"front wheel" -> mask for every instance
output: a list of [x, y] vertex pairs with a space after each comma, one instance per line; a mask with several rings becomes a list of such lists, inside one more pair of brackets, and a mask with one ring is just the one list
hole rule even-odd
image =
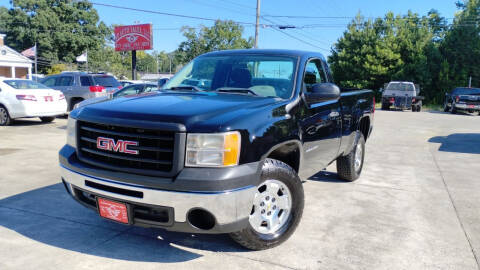
[[365, 140], [363, 135], [361, 132], [357, 132], [357, 136], [355, 141], [355, 145], [349, 154], [345, 156], [341, 156], [336, 160], [337, 172], [340, 178], [352, 182], [358, 179], [360, 175], [363, 168], [363, 165], [365, 153]]
[[9, 114], [7, 110], [4, 106], [0, 105], [0, 126], [7, 126], [11, 124], [12, 120], [9, 115]]
[[443, 107], [444, 111], [444, 112], [448, 112], [450, 109], [446, 101], [444, 104], [444, 109]]
[[55, 117], [40, 117], [40, 120], [44, 123], [49, 123], [53, 121], [54, 121]]
[[452, 104], [451, 113], [452, 114], [456, 114], [457, 113], [457, 109], [456, 109], [454, 104]]
[[248, 227], [240, 231], [229, 234], [232, 239], [247, 249], [256, 250], [262, 250], [274, 247], [286, 241], [293, 233], [298, 225], [302, 215], [304, 206], [304, 193], [302, 183], [295, 171], [288, 165], [280, 161], [272, 159], [266, 159], [263, 165], [260, 184], [258, 186], [252, 202], [252, 209], [250, 214]]

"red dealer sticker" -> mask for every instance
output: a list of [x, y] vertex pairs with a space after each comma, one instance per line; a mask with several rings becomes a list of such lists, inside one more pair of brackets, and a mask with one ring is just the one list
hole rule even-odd
[[115, 40], [115, 50], [118, 51], [145, 50], [149, 50], [153, 48], [153, 43], [152, 24], [139, 24], [137, 25], [118, 26], [114, 28]]
[[128, 213], [127, 209], [126, 204], [116, 202], [101, 198], [98, 198], [98, 206], [100, 214], [102, 217], [123, 223], [129, 223], [128, 218]]

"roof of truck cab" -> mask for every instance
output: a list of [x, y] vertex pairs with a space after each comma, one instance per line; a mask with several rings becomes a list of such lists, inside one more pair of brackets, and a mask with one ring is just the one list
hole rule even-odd
[[225, 50], [210, 52], [200, 56], [217, 56], [232, 55], [239, 54], [272, 55], [283, 55], [300, 57], [307, 56], [319, 56], [324, 59], [323, 54], [316, 52], [296, 50], [276, 49], [238, 49], [234, 50]]

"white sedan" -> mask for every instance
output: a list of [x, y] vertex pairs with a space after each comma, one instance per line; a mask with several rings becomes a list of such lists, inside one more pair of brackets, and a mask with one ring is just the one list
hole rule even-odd
[[67, 110], [67, 104], [64, 96], [61, 91], [51, 89], [44, 85], [31, 80], [21, 79], [0, 78], [0, 126], [5, 126], [10, 124], [13, 118], [39, 117], [42, 122], [52, 122], [56, 116], [66, 114]]

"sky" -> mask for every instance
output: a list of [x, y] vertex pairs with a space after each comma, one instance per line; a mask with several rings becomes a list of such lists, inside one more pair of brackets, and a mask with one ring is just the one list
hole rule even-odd
[[[410, 10], [421, 15], [425, 15], [432, 9], [438, 10], [443, 17], [452, 18], [457, 11], [455, 4], [456, 0], [341, 0], [261, 0], [261, 16], [274, 15], [312, 16], [329, 17], [348, 17], [346, 18], [314, 18], [316, 19], [266, 17], [270, 21], [260, 20], [263, 25], [290, 25], [298, 27], [315, 24], [316, 28], [301, 28], [280, 30], [265, 26], [260, 28], [259, 37], [259, 48], [299, 49], [320, 52], [328, 56], [331, 47], [342, 35], [349, 21], [359, 12], [366, 17], [381, 17], [390, 10], [396, 14], [405, 14]], [[245, 23], [244, 37], [255, 37], [255, 26], [256, 0], [124, 0], [120, 1], [94, 0], [91, 2], [162, 12], [217, 19], [228, 19]], [[109, 25], [114, 24], [121, 24], [152, 23], [154, 31], [154, 50], [170, 52], [176, 49], [181, 42], [185, 40], [179, 29], [183, 26], [198, 27], [202, 25], [211, 26], [213, 21], [175, 17], [113, 8], [94, 4], [102, 21]], [[0, 5], [10, 7], [9, 0], [0, 0]]]

